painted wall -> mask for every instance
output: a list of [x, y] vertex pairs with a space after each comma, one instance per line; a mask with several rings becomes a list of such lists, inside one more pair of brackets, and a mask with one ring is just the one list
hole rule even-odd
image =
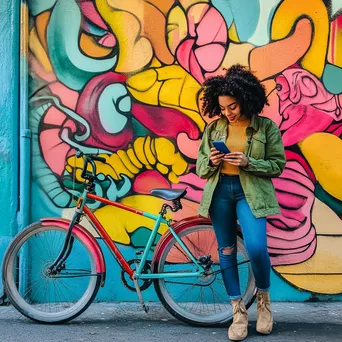
[[[0, 265], [5, 251], [12, 236], [16, 233], [17, 227], [16, 215], [18, 208], [18, 144], [19, 138], [18, 121], [19, 117], [18, 108], [19, 45], [19, 1], [4, 1], [0, 3], [0, 37], [1, 41], [0, 48], [0, 73], [1, 77], [0, 90], [0, 197], [1, 218], [0, 233]], [[2, 295], [2, 283], [0, 278], [0, 298]]]
[[[302, 0], [179, 0], [122, 1], [116, 0], [32, 0], [30, 4], [29, 60], [30, 70], [30, 122], [32, 133], [32, 220], [48, 215], [69, 217], [74, 205], [72, 199], [79, 189], [81, 161], [74, 158], [75, 148], [91, 153], [97, 153], [106, 158], [106, 163], [97, 162], [97, 173], [102, 180], [96, 190], [102, 196], [155, 213], [159, 211], [162, 201], [150, 195], [150, 189], [157, 187], [189, 187], [183, 210], [173, 217], [179, 219], [196, 214], [204, 183], [195, 175], [194, 166], [202, 133], [207, 123], [200, 113], [198, 92], [204, 79], [237, 62], [249, 66], [262, 81], [268, 91], [270, 106], [262, 113], [276, 122], [282, 132], [288, 161], [284, 173], [274, 182], [282, 214], [268, 219], [268, 241], [273, 267], [273, 298], [280, 300], [305, 300], [313, 297], [341, 299], [342, 287], [342, 140], [342, 13], [342, 1]], [[147, 220], [111, 207], [93, 204], [96, 215], [128, 257], [133, 258], [135, 249], [143, 245], [152, 224]], [[99, 295], [99, 299], [136, 300], [136, 295], [125, 289], [117, 275], [110, 274], [106, 286]], [[111, 270], [117, 270], [116, 266], [108, 259]]]

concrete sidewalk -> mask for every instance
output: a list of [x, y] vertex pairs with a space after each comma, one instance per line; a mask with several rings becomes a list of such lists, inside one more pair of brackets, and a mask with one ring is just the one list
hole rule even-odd
[[[109, 341], [142, 342], [149, 341], [206, 342], [227, 341], [227, 331], [226, 327], [218, 328], [199, 328], [188, 326], [169, 315], [160, 304], [149, 303], [150, 309], [149, 314], [145, 314], [137, 303], [102, 303], [93, 305], [82, 315], [68, 324], [48, 326], [34, 323], [22, 316], [12, 307], [0, 307], [0, 342], [22, 342], [41, 341], [48, 342], [73, 341], [77, 342], [98, 341], [105, 342]], [[287, 342], [291, 341], [302, 342], [317, 342], [321, 341], [342, 342], [342, 303], [282, 303], [272, 303], [275, 321], [274, 332], [269, 336], [261, 336], [255, 332], [256, 310], [255, 303], [249, 310], [250, 323], [247, 341]]]

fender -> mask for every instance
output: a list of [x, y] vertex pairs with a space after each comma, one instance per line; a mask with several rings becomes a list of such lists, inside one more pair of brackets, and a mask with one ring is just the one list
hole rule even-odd
[[[101, 248], [99, 244], [91, 233], [85, 228], [79, 224], [75, 224], [73, 228], [73, 232], [81, 241], [85, 243], [85, 244], [93, 254], [95, 259], [96, 265], [96, 272], [101, 275], [101, 286], [103, 287], [105, 282], [106, 266], [104, 256]], [[68, 230], [70, 224], [70, 220], [62, 218], [44, 218], [40, 220], [40, 221], [43, 226], [53, 225]]]
[[[171, 225], [174, 230], [182, 228], [191, 226], [196, 224], [197, 225], [204, 225], [204, 224], [208, 225], [212, 225], [212, 222], [210, 218], [205, 217], [198, 215], [196, 216], [192, 216], [173, 223]], [[237, 226], [238, 232], [241, 233], [241, 228], [238, 222]]]

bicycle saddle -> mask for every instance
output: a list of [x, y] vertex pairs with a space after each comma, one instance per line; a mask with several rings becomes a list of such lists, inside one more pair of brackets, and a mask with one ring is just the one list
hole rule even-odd
[[186, 189], [176, 189], [159, 188], [155, 189], [152, 189], [151, 192], [152, 195], [171, 201], [171, 200], [175, 200], [183, 198], [186, 194], [187, 193]]

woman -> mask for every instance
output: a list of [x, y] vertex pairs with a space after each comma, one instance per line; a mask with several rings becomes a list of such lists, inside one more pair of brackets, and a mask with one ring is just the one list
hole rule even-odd
[[[253, 74], [241, 65], [234, 65], [222, 76], [212, 77], [204, 82], [202, 113], [212, 118], [218, 115], [219, 119], [212, 122], [206, 127], [200, 147], [196, 167], [197, 175], [207, 180], [198, 214], [211, 218], [218, 243], [220, 260], [224, 283], [232, 304], [233, 312], [233, 322], [229, 328], [228, 335], [230, 340], [242, 340], [247, 337], [248, 315], [241, 297], [236, 259], [237, 218], [239, 220], [244, 238], [244, 242], [249, 256], [257, 287], [257, 332], [269, 335], [273, 326], [273, 319], [270, 307], [270, 260], [267, 248], [266, 225], [266, 216], [276, 214], [280, 212], [271, 178], [277, 177], [281, 174], [286, 163], [283, 144], [279, 130], [274, 122], [259, 115], [267, 101], [264, 87]], [[224, 141], [231, 153], [224, 154], [214, 148], [213, 143], [216, 140]]]

